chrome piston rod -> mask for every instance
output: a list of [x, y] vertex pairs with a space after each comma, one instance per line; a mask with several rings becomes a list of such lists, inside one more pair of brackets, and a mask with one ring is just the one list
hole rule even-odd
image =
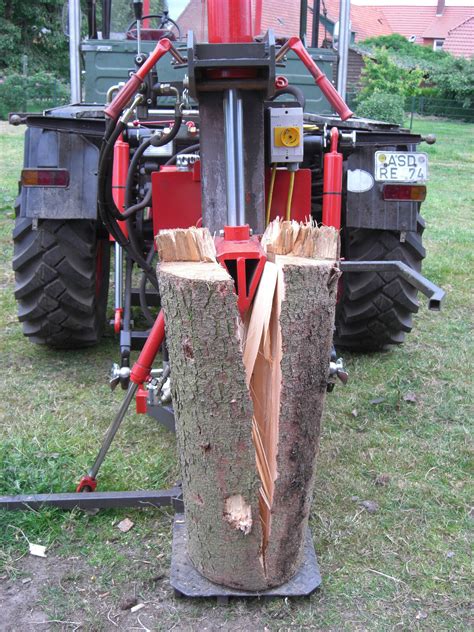
[[123, 308], [123, 250], [121, 246], [115, 241], [114, 280], [114, 289], [115, 309], [119, 309]]
[[243, 135], [243, 106], [241, 97], [236, 89], [228, 89], [224, 97], [224, 114], [226, 173], [227, 222], [228, 226], [236, 226], [246, 224], [244, 184], [244, 158]]

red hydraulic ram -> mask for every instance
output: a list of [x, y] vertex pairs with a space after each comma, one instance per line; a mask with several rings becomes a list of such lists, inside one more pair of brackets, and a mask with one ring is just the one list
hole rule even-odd
[[[130, 159], [130, 147], [128, 143], [123, 140], [122, 133], [115, 143], [114, 147], [112, 181], [112, 194], [115, 205], [120, 212], [123, 212], [125, 208], [125, 196], [126, 182]], [[122, 221], [121, 226], [122, 231], [127, 236], [127, 230], [126, 226]]]
[[154, 360], [164, 340], [165, 334], [165, 323], [163, 310], [160, 311], [150, 332], [137, 360], [132, 368], [130, 376], [131, 381], [138, 385], [142, 384], [146, 381], [150, 374]]
[[342, 119], [345, 120], [351, 117], [353, 113], [349, 108], [325, 74], [320, 70], [302, 43], [299, 37], [294, 36], [288, 39], [287, 41], [277, 53], [276, 60], [278, 61], [285, 55], [288, 50], [293, 50], [299, 57], [315, 80], [316, 83], [323, 93], [326, 98]]
[[209, 43], [227, 43], [252, 42], [253, 38], [251, 0], [234, 0], [230, 1], [216, 0], [208, 0], [207, 4], [208, 18], [208, 35]]
[[342, 190], [343, 162], [343, 155], [337, 151], [338, 147], [339, 132], [337, 128], [333, 127], [330, 133], [331, 143], [329, 152], [325, 154], [324, 158], [323, 179], [323, 190], [322, 221], [323, 225], [332, 226], [338, 230], [341, 228], [341, 212]]

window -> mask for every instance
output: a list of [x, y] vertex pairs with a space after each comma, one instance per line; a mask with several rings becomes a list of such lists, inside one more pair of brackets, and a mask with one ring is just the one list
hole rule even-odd
[[433, 44], [433, 49], [434, 51], [438, 51], [442, 50], [444, 42], [444, 39], [434, 39]]

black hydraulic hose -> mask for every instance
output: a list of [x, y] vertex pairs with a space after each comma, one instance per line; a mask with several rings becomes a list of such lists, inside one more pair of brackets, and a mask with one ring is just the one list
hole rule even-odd
[[129, 215], [129, 207], [131, 209], [132, 193], [134, 182], [135, 174], [138, 168], [139, 163], [145, 152], [152, 144], [152, 142], [155, 137], [151, 135], [138, 146], [133, 156], [128, 169], [125, 188], [125, 199], [124, 204], [125, 208], [124, 212], [121, 216], [121, 219], [128, 219], [133, 213]]
[[150, 146], [159, 147], [165, 145], [173, 140], [178, 133], [182, 122], [182, 115], [180, 114], [176, 116], [173, 126], [168, 134], [159, 137], [155, 135], [152, 135], [142, 142], [136, 150], [130, 163], [127, 175], [125, 194], [125, 210], [121, 217], [128, 217], [129, 208], [131, 204], [133, 184], [136, 170], [143, 155]]
[[109, 187], [107, 186], [111, 175], [113, 160], [113, 149], [116, 141], [126, 127], [125, 123], [111, 121], [107, 127], [100, 153], [98, 172], [98, 208], [101, 219], [109, 232], [112, 236], [126, 251], [133, 260], [144, 270], [152, 285], [158, 290], [158, 284], [155, 276], [153, 272], [147, 265], [145, 259], [137, 248], [126, 238], [119, 225], [114, 215], [114, 212], [120, 216], [112, 197], [108, 198]]
[[174, 164], [178, 156], [180, 155], [194, 152], [200, 149], [200, 144], [198, 143], [196, 144], [195, 144], [185, 148], [185, 149], [181, 150], [175, 154], [166, 162], [165, 161], [165, 166], [168, 166]]
[[118, 122], [114, 128], [111, 121], [105, 134], [100, 153], [98, 169], [98, 208], [100, 217], [112, 236], [116, 239], [121, 246], [126, 247], [126, 239], [119, 227], [112, 222], [110, 216], [110, 207], [107, 198], [107, 185], [113, 158], [113, 150], [115, 142], [126, 127], [126, 123]]
[[[130, 218], [126, 220], [129, 231], [129, 239], [125, 237], [118, 223], [124, 219], [123, 215], [117, 208], [107, 185], [110, 179], [113, 162], [113, 150], [116, 141], [126, 127], [126, 123], [112, 119], [107, 126], [99, 158], [98, 177], [98, 206], [99, 214], [104, 224], [111, 235], [126, 251], [129, 255], [143, 270], [151, 284], [158, 292], [158, 284], [154, 273], [144, 257], [132, 222]], [[157, 146], [163, 145], [174, 139], [180, 128], [182, 121], [182, 117], [179, 113], [170, 132], [160, 138], [150, 137], [150, 144]], [[135, 153], [139, 152], [135, 164], [135, 169], [148, 144], [143, 148], [147, 141], [138, 147]], [[131, 200], [126, 200], [127, 211]], [[134, 208], [133, 214], [140, 209]], [[141, 205], [144, 200], [138, 204]]]
[[[152, 327], [156, 319], [152, 315], [148, 307], [146, 299], [146, 288], [147, 276], [143, 273], [140, 280], [139, 289], [139, 298], [141, 310], [145, 317], [148, 323]], [[154, 245], [152, 244], [146, 260], [150, 267], [155, 253]]]
[[276, 99], [280, 96], [285, 94], [289, 94], [294, 96], [299, 105], [304, 109], [306, 101], [304, 93], [300, 89], [295, 86], [288, 85], [287, 87], [280, 89], [276, 90], [275, 93], [269, 100], [272, 101]]
[[127, 209], [127, 213], [126, 218], [127, 218], [150, 205], [152, 198], [152, 190], [151, 185], [147, 190], [145, 195], [141, 201], [131, 206]]
[[[125, 194], [125, 212], [127, 213], [131, 203], [133, 183], [136, 169], [138, 169], [139, 162], [144, 153], [149, 146], [160, 147], [172, 141], [176, 136], [180, 129], [182, 121], [182, 115], [177, 113], [173, 126], [168, 134], [163, 135], [159, 138], [154, 135], [145, 140], [137, 149], [131, 161], [127, 176]], [[127, 217], [126, 222], [129, 240], [134, 250], [141, 252], [142, 248], [131, 217]], [[153, 286], [158, 290], [156, 278]], [[148, 265], [149, 272], [153, 273]], [[141, 265], [145, 270], [147, 267]]]

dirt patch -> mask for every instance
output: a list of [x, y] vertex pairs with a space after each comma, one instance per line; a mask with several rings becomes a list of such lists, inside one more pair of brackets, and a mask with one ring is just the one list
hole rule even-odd
[[0, 602], [2, 606], [2, 620], [0, 624], [0, 630], [7, 632], [31, 629], [35, 626], [43, 625], [45, 630], [49, 628], [48, 622], [49, 618], [41, 604], [42, 592], [45, 587], [52, 583], [60, 582], [61, 577], [71, 568], [70, 560], [46, 559], [30, 557], [22, 560], [17, 566], [17, 572], [14, 577], [3, 577], [0, 581]]
[[[47, 559], [26, 557], [16, 563], [15, 577], [0, 577], [1, 632], [52, 631], [86, 630], [91, 632], [140, 630], [159, 631], [163, 630], [210, 631], [224, 630], [233, 632], [265, 630], [258, 612], [248, 612], [245, 602], [236, 602], [230, 607], [219, 607], [215, 601], [196, 602], [184, 599], [176, 599], [169, 584], [167, 574], [150, 572], [147, 580], [130, 582], [122, 573], [122, 580], [111, 583], [110, 590], [104, 589], [99, 569], [95, 569], [82, 557], [63, 558], [49, 555]], [[141, 608], [134, 612], [123, 607], [144, 604]]]

